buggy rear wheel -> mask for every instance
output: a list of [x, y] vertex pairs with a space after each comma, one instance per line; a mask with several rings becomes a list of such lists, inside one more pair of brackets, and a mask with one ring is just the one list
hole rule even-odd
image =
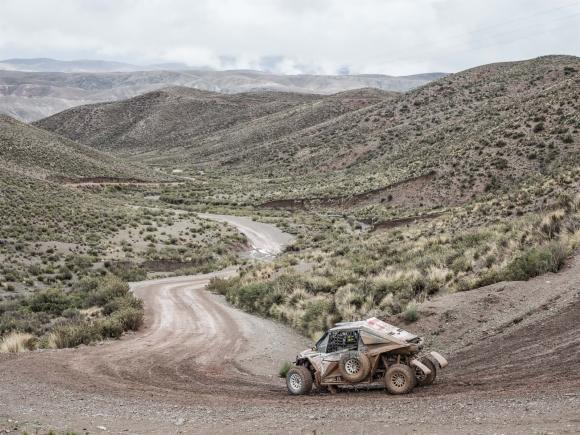
[[311, 372], [305, 367], [301, 366], [296, 366], [289, 370], [287, 374], [286, 379], [287, 388], [289, 393], [295, 395], [301, 395], [308, 394], [312, 390], [313, 380]]
[[384, 378], [385, 386], [391, 394], [407, 394], [413, 389], [416, 384], [416, 379], [414, 370], [409, 366], [402, 364], [394, 364], [388, 368]]
[[419, 367], [415, 367], [415, 374], [417, 381], [417, 385], [422, 386], [431, 385], [435, 381], [437, 373], [436, 365], [428, 358], [422, 358], [420, 362], [428, 367], [431, 371], [430, 375], [426, 375]]

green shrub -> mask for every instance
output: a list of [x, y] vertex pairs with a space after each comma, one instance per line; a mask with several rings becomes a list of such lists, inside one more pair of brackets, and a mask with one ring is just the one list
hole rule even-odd
[[217, 277], [212, 277], [208, 285], [207, 289], [211, 292], [223, 295], [227, 295], [230, 290], [235, 286], [239, 285], [239, 278], [235, 277], [236, 278], [225, 279]]
[[51, 348], [58, 348], [56, 349], [75, 347], [82, 344], [88, 344], [100, 338], [97, 329], [91, 324], [83, 323], [81, 324], [67, 324], [54, 327], [49, 335], [48, 342], [48, 346]]
[[[306, 290], [307, 290], [315, 294], [320, 293], [329, 293], [335, 290], [335, 286], [330, 279], [323, 277], [310, 277], [304, 282]], [[295, 289], [296, 285], [293, 286]]]
[[114, 275], [108, 275], [100, 280], [99, 283], [98, 288], [89, 294], [87, 299], [88, 305], [104, 306], [110, 301], [118, 297], [123, 297], [129, 293], [129, 285], [118, 277]]
[[468, 259], [463, 256], [459, 256], [454, 260], [450, 266], [451, 270], [456, 273], [463, 272], [471, 270], [471, 263]]
[[123, 323], [116, 318], [106, 318], [99, 320], [96, 324], [95, 322], [95, 327], [100, 338], [119, 338], [123, 334], [124, 330]]
[[[270, 286], [268, 282], [258, 282], [249, 284], [240, 288], [234, 298], [236, 300], [240, 307], [249, 311], [261, 313], [262, 312], [261, 307], [263, 299], [270, 291]], [[231, 293], [227, 294], [231, 296]]]
[[112, 266], [109, 268], [110, 272], [118, 277], [122, 280], [131, 282], [144, 281], [147, 277], [147, 272], [140, 266], [132, 264], [118, 264]]
[[304, 312], [300, 320], [302, 330], [311, 336], [318, 331], [323, 331], [327, 329], [333, 308], [333, 302], [329, 300], [320, 298], [312, 298], [306, 302]]
[[285, 361], [279, 370], [278, 375], [281, 378], [286, 378], [287, 375], [289, 371], [293, 366], [293, 365], [291, 362]]
[[573, 143], [574, 140], [571, 134], [566, 134], [562, 139], [563, 142], [567, 144], [569, 144]]
[[419, 318], [416, 304], [411, 303], [409, 304], [408, 304], [405, 310], [402, 314], [403, 317], [406, 321], [411, 322], [415, 322]]
[[511, 261], [504, 270], [502, 278], [505, 280], [521, 281], [549, 272], [557, 272], [564, 264], [568, 253], [566, 247], [561, 242], [555, 241], [542, 246], [531, 248]]
[[82, 279], [76, 284], [76, 288], [79, 292], [84, 293], [88, 293], [92, 291], [95, 291], [99, 286], [100, 280], [96, 278], [92, 278], [86, 277]]
[[55, 315], [60, 315], [67, 309], [72, 307], [74, 303], [69, 295], [62, 291], [57, 289], [48, 289], [32, 295], [27, 302], [32, 312], [43, 312]]
[[139, 329], [143, 323], [144, 313], [142, 309], [133, 307], [124, 307], [112, 315], [112, 319], [116, 320], [121, 324], [124, 331], [132, 330], [135, 331]]
[[123, 296], [114, 299], [106, 303], [103, 307], [103, 314], [108, 315], [126, 308], [132, 308], [142, 310], [143, 306], [143, 302], [130, 293]]

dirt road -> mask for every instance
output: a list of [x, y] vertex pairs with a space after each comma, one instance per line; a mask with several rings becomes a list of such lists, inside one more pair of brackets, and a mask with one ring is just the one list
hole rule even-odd
[[234, 226], [243, 234], [248, 238], [251, 244], [251, 248], [248, 254], [252, 257], [260, 259], [271, 259], [281, 252], [282, 247], [288, 244], [293, 240], [293, 236], [283, 232], [275, 226], [259, 223], [245, 217], [200, 213], [199, 217], [213, 220], [221, 222], [226, 222]]
[[[50, 429], [80, 433], [313, 433], [371, 433], [382, 432], [411, 433], [577, 433], [580, 426], [580, 392], [578, 323], [580, 311], [575, 295], [580, 287], [580, 261], [573, 260], [571, 267], [547, 284], [539, 279], [518, 284], [521, 288], [516, 295], [525, 294], [525, 285], [540, 293], [544, 287], [561, 287], [560, 297], [548, 307], [486, 339], [476, 338], [471, 331], [477, 328], [476, 324], [461, 325], [462, 330], [471, 342], [450, 358], [452, 364], [435, 385], [404, 397], [387, 396], [383, 391], [347, 391], [335, 395], [287, 396], [283, 381], [275, 377], [281, 362], [291, 358], [308, 343], [283, 325], [244, 313], [227, 305], [220, 297], [208, 293], [203, 288], [212, 276], [227, 276], [236, 272], [229, 269], [218, 273], [136, 283], [133, 290], [146, 302], [146, 327], [140, 332], [117, 341], [75, 349], [0, 356], [0, 428], [43, 432]], [[288, 239], [270, 227], [241, 218], [228, 220], [243, 230], [253, 244], [256, 255], [273, 256]], [[434, 301], [433, 314], [409, 329], [441, 327], [442, 311], [436, 311], [436, 304], [454, 308], [461, 315], [463, 301], [470, 310], [478, 300], [487, 298], [490, 288], [464, 294], [473, 299], [466, 302], [455, 294]], [[505, 345], [500, 359], [494, 356], [498, 343]], [[507, 292], [497, 291], [499, 299]]]

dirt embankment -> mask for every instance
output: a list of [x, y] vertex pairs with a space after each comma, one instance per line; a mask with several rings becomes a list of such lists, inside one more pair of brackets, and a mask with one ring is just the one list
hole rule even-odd
[[423, 215], [400, 218], [377, 222], [372, 224], [372, 231], [378, 231], [390, 229], [405, 225], [412, 223], [416, 223], [420, 221], [428, 220], [433, 219], [442, 215], [442, 212], [436, 212]]
[[[416, 390], [410, 396], [388, 396], [381, 390], [343, 391], [336, 395], [287, 396], [283, 382], [275, 376], [282, 360], [290, 359], [308, 344], [306, 340], [280, 324], [241, 312], [203, 289], [211, 277], [235, 274], [233, 269], [211, 274], [136, 283], [133, 291], [146, 302], [146, 327], [140, 332], [114, 342], [75, 349], [0, 356], [0, 429], [12, 418], [19, 430], [57, 429], [62, 431], [128, 433], [296, 433], [317, 431], [325, 433], [382, 432], [411, 433], [573, 433], [580, 426], [580, 374], [577, 369], [580, 357], [580, 304], [577, 293], [580, 286], [580, 258], [574, 258], [565, 270], [523, 283], [503, 283], [469, 292], [440, 296], [420, 306], [421, 320], [405, 327], [413, 332], [426, 333], [429, 344], [447, 354], [450, 364], [433, 386]], [[246, 236], [262, 250], [281, 249], [262, 224], [235, 221], [230, 223], [249, 226]], [[264, 237], [252, 240], [250, 229]]]
[[65, 185], [71, 187], [78, 187], [87, 188], [105, 186], [124, 186], [128, 185], [141, 186], [157, 186], [161, 185], [168, 186], [177, 186], [186, 184], [186, 181], [165, 180], [149, 181], [133, 178], [111, 177], [84, 177], [74, 178], [62, 176], [49, 176], [45, 179], [49, 181]]
[[405, 204], [410, 205], [428, 204], [433, 205], [432, 195], [428, 194], [430, 190], [430, 185], [436, 174], [434, 171], [427, 174], [410, 178], [397, 182], [385, 187], [374, 189], [357, 194], [342, 196], [319, 198], [313, 198], [282, 199], [269, 201], [260, 205], [260, 207], [267, 208], [295, 210], [300, 210], [314, 208], [347, 208], [379, 202], [391, 202], [395, 205]]
[[46, 180], [66, 184], [139, 184], [146, 183], [146, 181], [138, 179], [133, 178], [111, 177], [86, 177], [74, 178], [62, 176], [49, 176]]

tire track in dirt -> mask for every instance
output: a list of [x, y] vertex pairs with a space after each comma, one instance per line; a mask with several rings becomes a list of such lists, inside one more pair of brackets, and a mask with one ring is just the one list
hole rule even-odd
[[[288, 329], [282, 334], [290, 346], [281, 348], [268, 367], [255, 363], [263, 358], [262, 345], [270, 340], [264, 332], [274, 325], [279, 329], [286, 329], [268, 320], [255, 318], [223, 303], [219, 297], [210, 294], [204, 290], [211, 278], [232, 276], [237, 272], [232, 268], [223, 271], [208, 274], [164, 279], [135, 283], [132, 287], [135, 294], [143, 300], [146, 308], [146, 327], [136, 336], [109, 344], [96, 351], [87, 350], [69, 364], [72, 369], [98, 379], [100, 385], [107, 385], [113, 389], [121, 385], [128, 389], [145, 391], [152, 388], [179, 396], [176, 391], [185, 393], [184, 399], [189, 400], [192, 393], [200, 395], [210, 394], [215, 400], [217, 392], [222, 391], [230, 397], [261, 392], [264, 385], [272, 386], [272, 378], [282, 361], [292, 359], [295, 355], [295, 350], [304, 347], [302, 338]], [[248, 237], [253, 251], [261, 258], [273, 258], [292, 237], [272, 226], [252, 221], [246, 218], [204, 214], [200, 217], [228, 223], [240, 229]], [[252, 364], [244, 365], [244, 360], [251, 360]], [[247, 326], [257, 321], [260, 325]]]

